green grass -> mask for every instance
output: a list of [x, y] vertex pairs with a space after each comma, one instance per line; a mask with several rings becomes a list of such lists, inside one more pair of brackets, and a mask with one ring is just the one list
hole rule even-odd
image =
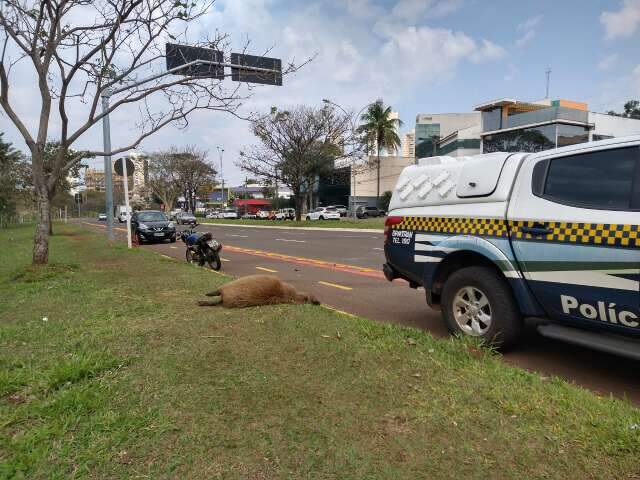
[[339, 221], [333, 220], [327, 220], [307, 221], [303, 220], [299, 222], [295, 221], [272, 220], [250, 219], [225, 219], [198, 219], [198, 221], [203, 223], [222, 224], [253, 225], [280, 226], [306, 228], [312, 227], [319, 228], [349, 228], [372, 229], [377, 229], [382, 230], [384, 226], [384, 218], [374, 218], [353, 220], [350, 216], [349, 218], [343, 218]]
[[31, 228], [0, 230], [0, 451], [0, 478], [58, 479], [75, 478], [303, 479], [510, 478], [637, 478], [640, 440], [640, 411], [624, 401], [598, 397], [555, 378], [547, 379], [506, 365], [496, 356], [459, 341], [436, 340], [424, 332], [342, 315], [318, 306], [277, 306], [240, 310], [193, 307], [200, 294], [225, 281], [226, 277], [141, 250], [127, 251], [122, 246], [108, 247], [102, 237], [90, 231], [61, 226], [50, 247], [54, 264], [42, 271], [29, 267]]

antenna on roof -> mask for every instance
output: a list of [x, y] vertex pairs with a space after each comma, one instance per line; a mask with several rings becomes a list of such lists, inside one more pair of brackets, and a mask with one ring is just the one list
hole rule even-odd
[[548, 67], [545, 73], [546, 73], [546, 94], [545, 98], [548, 99], [549, 97], [550, 78], [550, 73], [551, 75], [552, 70]]

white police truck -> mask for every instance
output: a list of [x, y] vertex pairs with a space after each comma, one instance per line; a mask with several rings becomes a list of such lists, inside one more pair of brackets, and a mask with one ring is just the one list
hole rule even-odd
[[412, 288], [424, 287], [428, 304], [442, 310], [444, 320], [451, 333], [480, 337], [497, 346], [511, 346], [517, 341], [525, 319], [534, 319], [541, 335], [638, 359], [640, 352], [640, 135], [581, 144], [535, 153], [493, 153], [461, 158], [445, 157], [424, 158], [403, 170], [393, 193], [385, 226], [385, 263], [383, 270], [388, 280], [405, 279]]

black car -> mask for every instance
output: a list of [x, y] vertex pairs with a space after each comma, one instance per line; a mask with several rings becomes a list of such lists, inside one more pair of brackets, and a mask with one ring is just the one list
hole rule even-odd
[[385, 216], [385, 212], [373, 206], [359, 206], [356, 210], [356, 214], [357, 218], [381, 217]]
[[146, 211], [140, 211], [132, 213], [131, 222], [132, 235], [140, 244], [144, 242], [151, 242], [168, 240], [173, 244], [176, 240], [176, 233], [175, 224], [169, 220], [165, 213], [161, 211], [148, 210]]

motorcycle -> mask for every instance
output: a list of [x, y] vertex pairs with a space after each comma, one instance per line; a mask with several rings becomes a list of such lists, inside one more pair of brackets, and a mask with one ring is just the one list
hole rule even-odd
[[222, 248], [222, 244], [218, 241], [214, 239], [209, 240], [201, 244], [199, 249], [196, 241], [204, 234], [190, 230], [185, 230], [181, 232], [180, 237], [187, 247], [185, 253], [186, 261], [193, 264], [197, 264], [201, 266], [207, 263], [211, 269], [218, 271], [221, 267], [221, 260], [219, 254]]

